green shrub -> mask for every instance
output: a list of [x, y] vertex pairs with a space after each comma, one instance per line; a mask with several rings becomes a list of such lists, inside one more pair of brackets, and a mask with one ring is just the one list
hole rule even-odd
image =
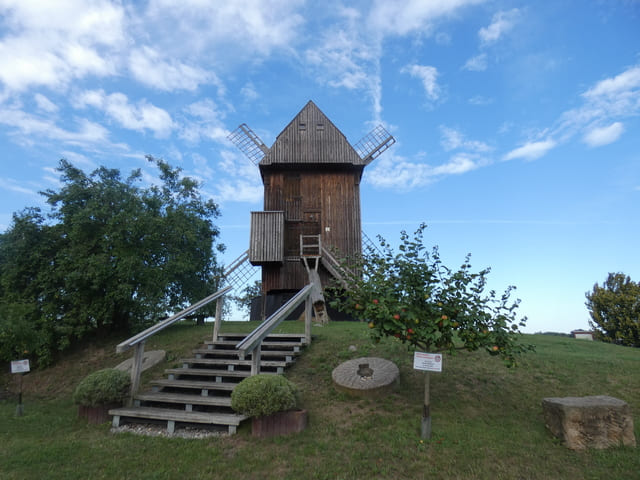
[[130, 379], [130, 375], [126, 372], [115, 369], [105, 369], [93, 373], [84, 378], [77, 387], [73, 395], [73, 400], [75, 404], [86, 406], [95, 406], [114, 403], [120, 403], [126, 399], [129, 393], [131, 383]]
[[231, 397], [231, 405], [234, 410], [242, 414], [253, 417], [258, 417], [268, 415], [282, 411], [290, 410], [296, 407], [297, 403], [297, 387], [291, 382], [282, 376], [270, 374], [259, 374], [242, 380], [233, 391]]

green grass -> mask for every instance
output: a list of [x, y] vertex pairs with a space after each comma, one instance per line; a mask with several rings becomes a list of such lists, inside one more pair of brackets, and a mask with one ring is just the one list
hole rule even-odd
[[[610, 395], [628, 401], [634, 414], [636, 439], [640, 440], [640, 350], [561, 337], [527, 336], [525, 340], [536, 345], [538, 352], [526, 355], [517, 369], [506, 369], [499, 360], [481, 352], [445, 357], [443, 373], [431, 375], [432, 441], [422, 443], [419, 437], [423, 390], [423, 373], [412, 370], [412, 355], [397, 341], [388, 340], [374, 346], [369, 340], [365, 323], [337, 323], [315, 328], [313, 344], [286, 375], [302, 389], [302, 404], [309, 412], [310, 426], [300, 434], [272, 439], [253, 439], [248, 423], [233, 437], [198, 440], [141, 437], [128, 434], [110, 434], [109, 425], [91, 426], [80, 420], [70, 399], [74, 386], [87, 374], [99, 368], [114, 366], [127, 356], [115, 356], [115, 344], [122, 339], [107, 340], [74, 353], [53, 368], [32, 373], [24, 378], [24, 417], [15, 417], [16, 398], [0, 400], [0, 479], [84, 479], [88, 478], [157, 479], [191, 478], [250, 479], [638, 479], [640, 470], [640, 451], [622, 447], [605, 450], [571, 451], [549, 435], [542, 420], [541, 399], [554, 396]], [[336, 391], [331, 384], [331, 370], [347, 359], [373, 355], [393, 360], [401, 370], [401, 381], [397, 391], [381, 399], [355, 399]], [[211, 325], [178, 324], [148, 341], [146, 349], [167, 349], [168, 361], [145, 373], [143, 381], [157, 377], [211, 333]], [[222, 330], [249, 330], [256, 324], [228, 322]], [[286, 322], [281, 328], [286, 331], [303, 331], [301, 322]], [[16, 379], [6, 374], [1, 380], [15, 391]], [[349, 352], [349, 345], [357, 346], [357, 352]]]

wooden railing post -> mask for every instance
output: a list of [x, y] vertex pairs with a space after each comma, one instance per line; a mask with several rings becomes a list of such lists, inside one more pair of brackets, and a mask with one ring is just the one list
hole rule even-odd
[[251, 376], [258, 375], [260, 372], [261, 354], [261, 345], [262, 341], [252, 352], [252, 353]]
[[305, 305], [305, 341], [307, 346], [310, 345], [311, 341], [312, 313], [313, 311], [313, 304], [310, 296], [306, 298]]
[[215, 314], [213, 334], [212, 341], [217, 341], [219, 333], [222, 320], [223, 305], [224, 299], [224, 295], [217, 299], [216, 304], [216, 310]]
[[133, 400], [138, 391], [140, 383], [140, 377], [142, 369], [142, 365], [144, 357], [144, 346], [145, 342], [141, 341], [135, 345], [135, 349], [133, 359], [131, 373], [131, 389], [129, 401], [129, 406], [133, 405]]

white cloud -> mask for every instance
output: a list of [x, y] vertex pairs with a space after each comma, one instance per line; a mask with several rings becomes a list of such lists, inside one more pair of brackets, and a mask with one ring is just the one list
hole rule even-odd
[[464, 70], [475, 71], [486, 71], [488, 64], [488, 59], [486, 53], [483, 53], [468, 59], [464, 66], [462, 67]]
[[357, 16], [344, 14], [334, 27], [327, 30], [322, 36], [318, 46], [307, 49], [304, 53], [304, 59], [307, 68], [312, 70], [317, 81], [334, 88], [342, 88], [355, 91], [363, 91], [371, 100], [374, 122], [381, 123], [381, 103], [382, 91], [380, 79], [380, 68], [379, 61], [381, 54], [381, 48], [380, 39], [366, 30], [358, 20]]
[[447, 163], [433, 168], [432, 175], [458, 175], [477, 169], [480, 165], [471, 156], [464, 154], [456, 154]]
[[584, 135], [583, 140], [589, 147], [598, 147], [612, 143], [618, 140], [624, 131], [624, 125], [620, 122], [615, 122], [606, 127], [596, 127], [591, 129]]
[[215, 166], [229, 176], [216, 184], [216, 188], [221, 201], [257, 203], [263, 199], [263, 188], [258, 167], [253, 164], [249, 159], [238, 153], [229, 150], [225, 150], [220, 153], [221, 161]]
[[522, 146], [512, 150], [503, 157], [504, 160], [510, 160], [520, 158], [527, 160], [534, 160], [541, 157], [557, 145], [554, 140], [548, 139], [548, 140], [529, 142]]
[[342, 28], [326, 32], [319, 47], [308, 49], [305, 53], [306, 61], [313, 67], [318, 69], [319, 79], [333, 87], [341, 87], [351, 90], [368, 88], [370, 84], [371, 63], [376, 58], [369, 49], [365, 39], [359, 38], [359, 32], [352, 26], [346, 26]]
[[[426, 37], [435, 36], [440, 43], [447, 43], [451, 38], [445, 33], [436, 34], [435, 25], [444, 18], [452, 16], [465, 7], [482, 2], [483, 0], [403, 0], [391, 2], [384, 0], [375, 0], [370, 8], [336, 8], [336, 17], [331, 27], [326, 29], [319, 42], [314, 39], [313, 46], [305, 51], [304, 57], [307, 67], [311, 67], [317, 81], [332, 87], [363, 91], [371, 100], [374, 123], [382, 123], [382, 88], [380, 63], [385, 39], [391, 36], [407, 36]], [[432, 73], [429, 68], [416, 65], [408, 70], [420, 77], [430, 100], [440, 97], [441, 92], [434, 79], [429, 78]]]
[[197, 153], [193, 153], [191, 156], [193, 161], [194, 171], [195, 171], [193, 176], [200, 179], [205, 179], [210, 180], [214, 178], [215, 174], [215, 170], [211, 167], [208, 159], [201, 155]]
[[258, 203], [263, 200], [263, 186], [243, 180], [232, 182], [224, 180], [216, 185], [217, 193], [220, 202], [233, 202]]
[[259, 98], [259, 94], [256, 89], [253, 83], [249, 82], [243, 86], [240, 92], [240, 93], [245, 101], [253, 101]]
[[408, 65], [401, 70], [401, 72], [410, 74], [412, 77], [417, 78], [421, 81], [427, 97], [431, 100], [437, 100], [440, 96], [441, 90], [437, 82], [438, 72], [436, 68], [432, 66], [426, 66], [414, 64], [412, 65]]
[[251, 162], [248, 158], [241, 154], [234, 151], [224, 150], [220, 152], [221, 160], [217, 165], [218, 168], [225, 173], [234, 177], [239, 177], [257, 184], [261, 184], [261, 179], [258, 167]]
[[212, 140], [216, 142], [226, 144], [227, 140], [228, 131], [225, 127], [223, 121], [225, 114], [212, 99], [204, 99], [189, 105], [184, 109], [185, 117], [180, 128], [180, 137], [191, 143], [197, 143], [203, 140]]
[[383, 35], [406, 35], [410, 33], [420, 32], [422, 34], [431, 34], [434, 22], [443, 17], [451, 15], [463, 8], [475, 4], [482, 3], [483, 0], [433, 0], [429, 1], [419, 0], [404, 0], [391, 2], [387, 0], [376, 0], [373, 5], [369, 14], [368, 25], [371, 30], [379, 32]]
[[640, 87], [640, 66], [635, 66], [630, 68], [618, 75], [612, 78], [608, 78], [599, 82], [592, 88], [583, 94], [583, 96], [589, 99], [595, 99], [599, 97], [610, 97], [616, 95], [626, 95]]
[[0, 80], [9, 90], [20, 91], [39, 85], [55, 88], [65, 87], [71, 80], [93, 74], [103, 76], [114, 72], [115, 66], [111, 59], [112, 51], [124, 43], [124, 8], [108, 1], [98, 0], [87, 2], [80, 0], [64, 0], [53, 2], [4, 1], [0, 6], [0, 13], [4, 18], [7, 33], [0, 41]]
[[[560, 118], [553, 133], [554, 137], [559, 138], [566, 141], [577, 134], [582, 134], [584, 140], [589, 146], [592, 139], [596, 143], [614, 137], [616, 133], [621, 136], [623, 127], [619, 120], [628, 117], [637, 116], [640, 112], [640, 66], [633, 66], [617, 75], [598, 82], [582, 94], [583, 103], [580, 107], [564, 112]], [[610, 130], [601, 130], [606, 127], [599, 127], [608, 123]], [[620, 126], [613, 126], [619, 122]]]
[[151, 0], [144, 14], [144, 21], [155, 25], [165, 33], [164, 38], [154, 39], [157, 45], [162, 46], [162, 50], [172, 55], [178, 52], [199, 56], [215, 52], [214, 58], [223, 56], [230, 61], [246, 60], [250, 56], [261, 58], [270, 55], [275, 49], [288, 49], [299, 35], [304, 19], [297, 11], [302, 4], [302, 0], [248, 0], [228, 2], [215, 2], [200, 0]]
[[37, 196], [37, 191], [31, 188], [25, 187], [15, 180], [7, 178], [0, 178], [0, 189], [6, 190], [15, 193], [28, 195], [33, 196]]
[[455, 129], [444, 126], [440, 126], [441, 137], [441, 144], [445, 151], [464, 149], [476, 153], [483, 153], [492, 150], [490, 146], [483, 142], [470, 140], [467, 140], [462, 133]]
[[413, 161], [394, 155], [387, 155], [379, 160], [374, 166], [365, 172], [366, 181], [379, 188], [395, 189], [405, 191], [426, 186], [445, 176], [454, 175], [460, 175], [484, 166], [489, 165], [489, 161], [471, 153], [459, 153], [454, 155], [444, 164], [433, 166], [423, 162]]
[[39, 93], [33, 96], [39, 110], [48, 113], [54, 113], [58, 111], [58, 106], [52, 102], [45, 96]]
[[121, 93], [106, 94], [101, 90], [82, 91], [74, 100], [76, 108], [82, 108], [87, 105], [102, 110], [122, 127], [137, 131], [152, 130], [157, 137], [165, 137], [169, 135], [175, 126], [168, 112], [149, 103], [145, 100], [141, 100], [135, 105], [130, 104], [127, 96]]
[[479, 106], [484, 106], [489, 105], [493, 103], [494, 99], [490, 97], [486, 97], [481, 95], [477, 95], [472, 97], [468, 100], [469, 104]]
[[217, 78], [212, 72], [208, 72], [198, 67], [189, 66], [178, 60], [168, 61], [162, 58], [156, 50], [147, 46], [133, 50], [129, 58], [129, 67], [135, 79], [145, 85], [165, 91], [182, 90], [195, 91], [200, 85], [212, 82], [217, 82]]
[[481, 28], [478, 33], [482, 45], [485, 46], [496, 43], [504, 34], [512, 30], [520, 15], [520, 11], [516, 8], [509, 11], [501, 11], [495, 14], [492, 19], [492, 23], [487, 27]]
[[67, 130], [59, 126], [53, 121], [49, 119], [39, 117], [15, 108], [9, 108], [5, 109], [0, 109], [0, 123], [8, 126], [14, 129], [13, 135], [17, 137], [20, 142], [26, 144], [33, 144], [38, 138], [58, 141], [69, 144], [78, 145], [85, 145], [99, 143], [104, 143], [108, 141], [108, 131], [102, 126], [84, 119], [80, 120], [77, 131]]

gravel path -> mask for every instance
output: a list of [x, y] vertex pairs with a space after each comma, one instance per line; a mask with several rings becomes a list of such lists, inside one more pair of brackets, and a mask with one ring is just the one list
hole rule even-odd
[[196, 439], [202, 439], [214, 437], [221, 437], [228, 436], [227, 431], [218, 431], [206, 429], [200, 429], [192, 427], [176, 428], [173, 434], [169, 434], [165, 426], [161, 425], [139, 424], [129, 424], [118, 427], [111, 427], [111, 433], [130, 433], [138, 435], [157, 437]]

